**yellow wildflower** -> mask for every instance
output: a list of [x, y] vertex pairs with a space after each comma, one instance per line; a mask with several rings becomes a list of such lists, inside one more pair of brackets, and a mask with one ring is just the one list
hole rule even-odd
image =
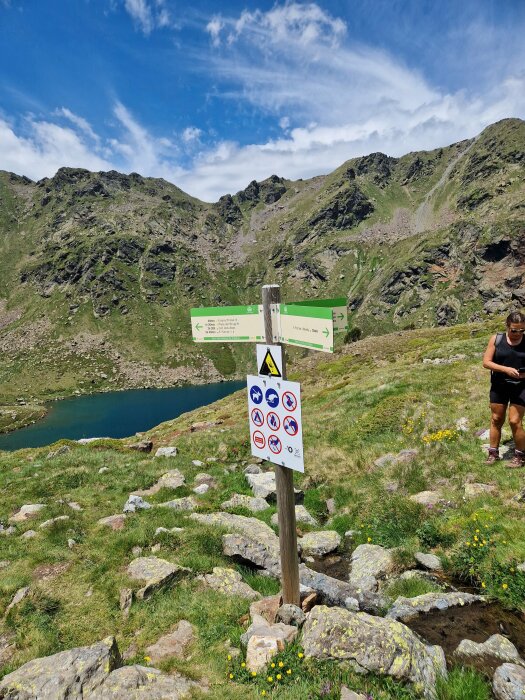
[[261, 693], [262, 696], [265, 696], [266, 695], [266, 691], [264, 690], [262, 690]]
[[508, 585], [507, 583], [503, 583], [502, 586], [503, 589], [506, 590], [508, 589]]
[[373, 540], [372, 539], [371, 537], [368, 537], [367, 540], [369, 543]]
[[278, 664], [279, 668], [282, 668], [284, 665], [285, 664], [281, 661], [280, 660]]
[[291, 669], [287, 669], [286, 673], [289, 675], [293, 674], [292, 673], [292, 670]]
[[277, 680], [281, 680], [282, 677], [281, 674], [277, 674], [276, 677]]
[[252, 677], [256, 677], [257, 675], [258, 674], [254, 671], [252, 671], [251, 674]]
[[229, 662], [232, 658], [230, 654], [229, 655], [228, 653], [227, 659]]
[[229, 675], [230, 680], [231, 679], [235, 678], [234, 677], [234, 676], [231, 672]]
[[482, 588], [486, 588], [486, 586], [485, 582], [482, 582], [481, 584]]
[[298, 652], [298, 658], [302, 659], [304, 656], [305, 655], [301, 652]]
[[271, 668], [275, 668], [275, 663], [272, 662], [271, 664]]
[[272, 676], [268, 676], [267, 679], [267, 681], [271, 683], [272, 681], [273, 683], [273, 678]]
[[144, 660], [146, 663], [150, 663], [151, 661], [151, 657], [147, 656], [146, 657], [145, 655]]

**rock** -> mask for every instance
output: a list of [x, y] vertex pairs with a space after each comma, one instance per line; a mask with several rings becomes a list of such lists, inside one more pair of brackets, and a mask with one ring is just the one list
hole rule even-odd
[[306, 619], [306, 615], [301, 608], [292, 604], [284, 604], [277, 609], [276, 620], [277, 622], [281, 622], [286, 625], [294, 626], [300, 628], [304, 623]]
[[253, 636], [268, 638], [272, 638], [282, 642], [282, 649], [285, 644], [293, 642], [297, 638], [298, 631], [297, 627], [280, 623], [269, 624], [263, 617], [256, 617], [246, 632], [242, 634], [240, 640], [242, 645], [247, 646], [250, 639]]
[[140, 441], [136, 443], [124, 444], [125, 448], [143, 453], [149, 453], [152, 451], [153, 443], [152, 441]]
[[369, 696], [360, 693], [356, 693], [356, 692], [349, 689], [345, 686], [341, 686], [341, 691], [340, 700], [368, 700]]
[[155, 668], [133, 665], [120, 668], [112, 672], [98, 689], [91, 695], [83, 695], [88, 700], [146, 700], [181, 700], [189, 695], [199, 685], [177, 673], [166, 674]]
[[10, 536], [16, 534], [17, 531], [15, 526], [12, 525], [5, 529], [2, 527], [0, 530], [0, 535], [3, 536]]
[[518, 571], [525, 572], [525, 562], [521, 563], [517, 566]]
[[493, 678], [493, 690], [496, 700], [523, 700], [523, 691], [525, 687], [525, 669], [515, 664], [508, 663], [504, 663], [496, 669]]
[[161, 551], [161, 545], [162, 544], [158, 543], [150, 547], [150, 549], [151, 553], [155, 554]]
[[78, 438], [77, 443], [82, 445], [89, 444], [96, 441], [103, 440], [109, 440], [112, 438], [106, 437], [92, 437], [90, 438], [85, 438], [79, 439]]
[[241, 494], [233, 494], [229, 500], [221, 504], [221, 508], [226, 509], [231, 509], [239, 507], [245, 508], [253, 512], [259, 512], [267, 509], [270, 507], [265, 499], [253, 497]]
[[[260, 497], [275, 502], [276, 500], [276, 480], [274, 471], [262, 472], [258, 474], [248, 473], [246, 477], [255, 497]], [[295, 503], [301, 503], [304, 497], [304, 492], [294, 488], [295, 499]]]
[[15, 642], [16, 638], [14, 634], [8, 631], [0, 631], [0, 667], [6, 665], [10, 661], [14, 654], [16, 650], [16, 646]]
[[394, 571], [395, 565], [392, 551], [384, 548], [378, 545], [368, 544], [362, 544], [357, 547], [352, 554], [351, 559], [351, 571], [349, 577], [349, 582], [355, 585], [361, 585], [372, 590], [374, 589], [373, 583], [366, 585], [365, 582], [369, 582], [370, 578], [377, 579], [383, 578]]
[[249, 561], [266, 570], [276, 577], [280, 576], [280, 562], [279, 541], [273, 530], [267, 525], [258, 519], [221, 512], [209, 514], [191, 514], [191, 518], [207, 525], [218, 525], [238, 534], [223, 535], [223, 552], [228, 556], [234, 556]]
[[299, 571], [301, 583], [317, 592], [322, 602], [329, 605], [339, 606], [351, 610], [357, 610], [362, 609], [375, 614], [382, 610], [389, 603], [385, 597], [372, 591], [330, 577], [325, 574], [313, 571], [304, 565], [300, 565]]
[[214, 567], [212, 574], [206, 574], [197, 578], [202, 581], [209, 587], [226, 595], [233, 596], [237, 596], [251, 600], [259, 599], [261, 595], [242, 580], [241, 574], [232, 569], [218, 567]]
[[22, 506], [14, 515], [9, 518], [8, 523], [15, 523], [24, 522], [31, 518], [36, 516], [45, 506], [44, 504], [28, 504]]
[[47, 520], [39, 525], [40, 529], [45, 529], [49, 527], [58, 522], [65, 521], [69, 520], [69, 516], [65, 515], [61, 515], [63, 516], [58, 516], [54, 518]]
[[105, 473], [109, 471], [109, 467], [104, 467], [106, 466], [102, 467], [98, 470], [99, 475]]
[[170, 529], [163, 527], [158, 527], [155, 532], [154, 535], [156, 537], [162, 534], [168, 534], [180, 532], [184, 531], [184, 528], [178, 527], [174, 527]]
[[50, 452], [46, 457], [48, 460], [68, 453], [72, 450], [71, 449], [69, 445], [62, 445], [56, 450]]
[[126, 514], [117, 514], [102, 518], [98, 520], [98, 524], [109, 527], [114, 531], [118, 531], [123, 529], [125, 524]]
[[466, 639], [462, 640], [453, 654], [463, 661], [472, 659], [481, 660], [486, 658], [489, 663], [494, 659], [504, 662], [516, 664], [525, 667], [525, 661], [521, 659], [518, 651], [514, 645], [505, 637], [500, 634], [494, 634], [487, 639], [484, 643], [479, 643]]
[[15, 594], [13, 598], [7, 607], [5, 611], [5, 616], [15, 607], [21, 603], [30, 593], [30, 587], [23, 587], [18, 590]]
[[303, 612], [307, 613], [318, 603], [319, 597], [316, 591], [309, 593], [305, 594], [301, 594], [301, 608]]
[[160, 589], [172, 586], [175, 582], [188, 573], [191, 573], [189, 569], [177, 565], [162, 559], [155, 557], [142, 557], [136, 559], [130, 563], [127, 569], [128, 576], [135, 580], [146, 582], [146, 585], [138, 591], [136, 595], [137, 599], [141, 600], [149, 596]]
[[201, 486], [199, 485], [206, 484], [210, 488], [217, 489], [217, 482], [215, 478], [211, 475], [206, 473], [200, 473], [195, 476], [194, 482], [196, 486]]
[[28, 530], [21, 535], [21, 538], [26, 540], [34, 538], [38, 534], [35, 530], [29, 529], [31, 530]]
[[132, 549], [132, 553], [133, 557], [138, 557], [142, 555], [143, 549], [141, 546], [134, 546]]
[[192, 464], [195, 466], [200, 467], [204, 466], [204, 462], [203, 462], [199, 460], [192, 460]]
[[244, 475], [251, 474], [258, 474], [262, 473], [262, 470], [259, 465], [255, 464], [249, 464], [244, 470]]
[[407, 463], [412, 461], [418, 454], [418, 449], [402, 449], [396, 456], [396, 463]]
[[274, 656], [284, 649], [284, 644], [279, 642], [276, 638], [257, 635], [253, 635], [248, 641], [246, 655], [246, 665], [249, 671], [257, 673], [266, 667]]
[[323, 556], [337, 549], [341, 543], [341, 536], [335, 531], [319, 531], [307, 533], [304, 536], [300, 538], [300, 544], [303, 556]]
[[465, 498], [474, 498], [483, 495], [496, 493], [497, 489], [495, 485], [491, 485], [479, 483], [468, 483], [464, 485], [464, 490]]
[[158, 507], [165, 507], [170, 508], [177, 511], [194, 511], [198, 506], [197, 502], [193, 499], [194, 498], [190, 496], [172, 500], [158, 504]]
[[417, 552], [414, 556], [416, 562], [426, 569], [432, 571], [437, 571], [442, 570], [443, 567], [441, 561], [437, 556], [432, 554], [426, 553]]
[[382, 468], [390, 464], [394, 464], [396, 461], [396, 456], [392, 453], [388, 453], [376, 459], [373, 464], [378, 468]]
[[276, 620], [277, 611], [280, 607], [282, 602], [282, 598], [280, 594], [265, 597], [258, 601], [254, 602], [250, 605], [250, 615], [253, 621], [258, 616], [264, 618], [269, 624], [273, 624]]
[[119, 596], [119, 605], [124, 617], [127, 618], [129, 614], [133, 600], [133, 590], [129, 588], [121, 589]]
[[490, 439], [490, 429], [485, 429], [483, 430], [475, 432], [477, 436], [480, 440], [485, 441]]
[[154, 495], [159, 492], [163, 488], [171, 489], [175, 490], [185, 483], [185, 476], [177, 469], [169, 471], [162, 475], [158, 481], [154, 485], [147, 489], [134, 491], [132, 495], [143, 496], [149, 496]]
[[188, 649], [196, 638], [193, 627], [187, 620], [180, 620], [169, 633], [159, 638], [156, 643], [147, 647], [145, 651], [147, 656], [150, 657], [153, 664], [157, 664], [165, 659], [175, 657], [179, 659], [186, 659], [188, 656]]
[[210, 488], [208, 484], [204, 483], [203, 483], [193, 489], [193, 492], [197, 494], [198, 495], [204, 495], [209, 489]]
[[389, 675], [396, 679], [412, 682], [418, 692], [427, 698], [434, 698], [436, 680], [439, 674], [446, 675], [446, 665], [443, 650], [436, 646], [426, 645], [410, 630], [404, 625], [395, 621], [372, 616], [365, 613], [356, 613], [338, 608], [329, 608], [325, 606], [317, 606], [311, 611], [303, 628], [302, 642], [306, 657], [344, 661], [348, 661], [351, 667], [361, 672], [366, 671]]
[[[317, 526], [318, 522], [313, 517], [306, 509], [303, 505], [296, 505], [295, 508], [296, 522], [308, 524], [313, 526]], [[274, 513], [276, 514], [272, 515], [271, 522], [272, 525], [278, 526], [278, 513]]]
[[79, 512], [80, 512], [83, 510], [81, 506], [78, 503], [74, 502], [68, 502], [68, 506], [73, 510]]
[[440, 592], [424, 594], [413, 598], [398, 597], [397, 599], [386, 615], [387, 618], [407, 622], [416, 617], [421, 613], [426, 613], [437, 610], [446, 610], [453, 607], [469, 605], [478, 602], [482, 602], [486, 599], [482, 596], [467, 593], [457, 592], [446, 593]]
[[520, 491], [514, 496], [512, 497], [512, 501], [514, 502], [521, 503], [525, 503], [525, 488]]
[[325, 501], [327, 510], [329, 516], [333, 516], [336, 512], [336, 505], [335, 500], [334, 498], [330, 498]]
[[[7, 700], [57, 700], [61, 699], [78, 700], [85, 698], [93, 700], [95, 691], [100, 688], [110, 673], [122, 663], [115, 638], [109, 637], [91, 646], [77, 648], [55, 654], [51, 656], [30, 661], [6, 676], [0, 682], [0, 698]], [[109, 696], [99, 696], [107, 700]]]
[[409, 499], [414, 502], [418, 503], [424, 506], [433, 506], [438, 505], [442, 498], [441, 492], [437, 491], [423, 491], [416, 494], [409, 496]]
[[177, 448], [173, 446], [168, 446], [164, 447], [160, 447], [156, 450], [155, 454], [155, 458], [166, 457], [173, 457], [177, 456]]
[[469, 421], [467, 417], [460, 417], [460, 418], [456, 420], [456, 430], [462, 432], [468, 432]]

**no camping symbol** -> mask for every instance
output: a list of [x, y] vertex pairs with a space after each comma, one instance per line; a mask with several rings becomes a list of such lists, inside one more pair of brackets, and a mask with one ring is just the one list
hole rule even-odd
[[264, 415], [260, 409], [256, 408], [254, 408], [251, 413], [251, 417], [253, 422], [256, 426], [261, 427], [264, 423]]

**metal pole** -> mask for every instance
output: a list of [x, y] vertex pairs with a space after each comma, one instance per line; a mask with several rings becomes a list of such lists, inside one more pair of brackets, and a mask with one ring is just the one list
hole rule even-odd
[[[281, 570], [281, 578], [283, 603], [300, 606], [299, 571], [299, 563], [297, 551], [297, 541], [295, 507], [295, 499], [293, 481], [293, 470], [275, 464], [279, 535]], [[262, 297], [264, 318], [265, 338], [267, 344], [273, 344], [271, 304], [280, 304], [280, 287], [276, 285], [265, 285], [262, 289]], [[282, 379], [286, 381], [286, 368], [284, 347], [282, 356], [283, 362]]]

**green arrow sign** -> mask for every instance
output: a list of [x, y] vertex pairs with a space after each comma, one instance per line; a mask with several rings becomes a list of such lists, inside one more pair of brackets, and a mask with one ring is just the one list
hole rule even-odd
[[280, 304], [280, 341], [288, 344], [301, 346], [326, 352], [333, 352], [333, 328], [331, 322], [327, 328], [327, 321], [332, 321], [332, 312], [331, 308], [293, 304], [286, 305]]
[[190, 309], [193, 339], [196, 342], [257, 342], [264, 339], [264, 326], [261, 305], [250, 305], [248, 306], [206, 307]]
[[346, 298], [342, 297], [343, 298], [336, 298], [296, 302], [287, 305], [290, 306], [303, 306], [321, 308], [331, 308], [334, 327], [334, 332], [339, 331], [348, 330], [348, 315]]

